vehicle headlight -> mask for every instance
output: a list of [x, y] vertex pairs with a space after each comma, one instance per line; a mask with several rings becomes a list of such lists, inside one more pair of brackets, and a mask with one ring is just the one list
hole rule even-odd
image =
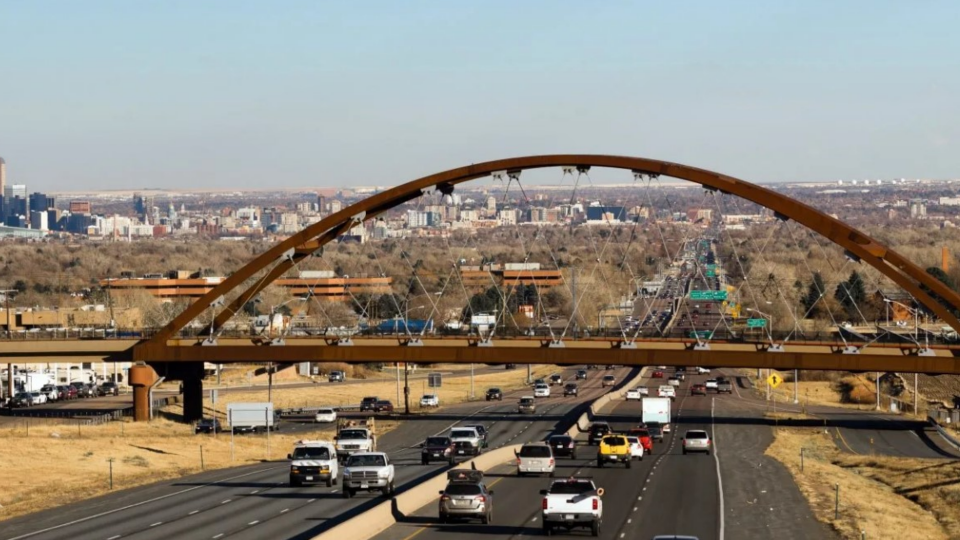
[[350, 469], [348, 468], [344, 468], [342, 471], [345, 476], [349, 476], [351, 473]]
[[293, 467], [292, 469], [291, 467], [291, 472], [297, 474], [295, 473], [299, 473], [299, 469], [297, 467]]
[[384, 470], [380, 470], [382, 471], [378, 471], [378, 477], [383, 478], [388, 478], [389, 476], [389, 472]]

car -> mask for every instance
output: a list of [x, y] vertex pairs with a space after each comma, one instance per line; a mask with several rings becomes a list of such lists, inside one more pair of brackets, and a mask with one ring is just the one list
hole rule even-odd
[[392, 497], [395, 492], [395, 469], [387, 454], [382, 452], [361, 452], [350, 455], [347, 459], [345, 466], [342, 471], [343, 498], [351, 498], [359, 491], [380, 491], [385, 497]]
[[54, 402], [60, 400], [60, 394], [57, 386], [50, 384], [43, 386], [40, 391], [46, 398], [48, 402]]
[[576, 379], [579, 380], [586, 380], [588, 376], [588, 374], [587, 370], [585, 370], [581, 369], [576, 372]]
[[555, 374], [550, 376], [549, 381], [549, 385], [553, 386], [554, 385], [558, 385], [563, 383], [563, 379], [561, 375], [557, 374]]
[[439, 398], [436, 394], [426, 394], [421, 397], [420, 402], [420, 407], [426, 408], [427, 407], [439, 407], [440, 403]]
[[466, 424], [462, 427], [469, 428], [473, 428], [476, 430], [480, 437], [481, 446], [485, 448], [488, 447], [487, 440], [488, 431], [484, 425], [480, 424]]
[[639, 387], [637, 388], [641, 396], [648, 396], [649, 394], [649, 389], [646, 387]]
[[444, 490], [439, 492], [438, 511], [440, 523], [445, 524], [456, 518], [463, 519], [479, 519], [482, 524], [490, 524], [493, 519], [493, 491], [488, 489], [483, 482], [483, 471], [468, 469], [456, 469], [447, 472], [448, 483]]
[[591, 445], [597, 444], [601, 438], [612, 431], [610, 425], [606, 422], [595, 422], [589, 427], [588, 444]]
[[389, 412], [394, 412], [394, 405], [388, 400], [379, 400], [373, 405], [372, 412], [378, 413]]
[[653, 447], [653, 440], [647, 428], [643, 426], [637, 426], [639, 427], [630, 429], [626, 434], [628, 436], [633, 436], [637, 437], [641, 445], [647, 453], [652, 453]]
[[577, 450], [575, 441], [570, 435], [552, 435], [547, 440], [547, 444], [553, 449], [554, 457], [565, 456], [573, 459], [577, 459]]
[[518, 413], [531, 414], [536, 412], [536, 399], [532, 396], [524, 396], [519, 399], [518, 404]]
[[485, 396], [487, 402], [488, 401], [495, 400], [502, 401], [503, 397], [503, 393], [500, 388], [495, 387], [487, 389]]
[[727, 380], [718, 380], [716, 392], [719, 394], [724, 393], [732, 394], [733, 390], [733, 386], [731, 382]]
[[70, 400], [77, 399], [78, 395], [77, 389], [73, 386], [69, 385], [62, 385], [57, 387], [62, 400]]
[[658, 423], [652, 422], [647, 424], [647, 429], [650, 436], [652, 440], [659, 442], [663, 442], [663, 433], [662, 426]]
[[708, 374], [712, 371], [708, 368], [704, 367], [697, 367], [696, 369], [698, 374]]
[[545, 535], [552, 535], [555, 529], [561, 528], [567, 531], [577, 527], [589, 528], [593, 537], [599, 536], [603, 517], [603, 504], [601, 498], [604, 492], [602, 488], [597, 488], [591, 479], [572, 477], [568, 479], [554, 481], [548, 489], [539, 491], [543, 497], [541, 518], [542, 528]]
[[20, 392], [15, 394], [10, 403], [10, 406], [20, 408], [25, 407], [29, 407], [37, 404], [34, 399], [32, 393], [26, 392]]
[[602, 378], [601, 387], [610, 387], [615, 386], [616, 382], [616, 378], [612, 375], [607, 375]]
[[546, 384], [539, 384], [534, 387], [534, 397], [550, 397], [551, 392], [550, 387]]
[[316, 411], [315, 417], [315, 423], [332, 423], [337, 421], [337, 413], [335, 409], [331, 408], [321, 408]]
[[509, 363], [505, 365], [505, 369], [508, 370], [512, 370], [517, 368], [517, 364], [511, 363]]
[[680, 386], [680, 380], [676, 378], [671, 378], [667, 380], [669, 386], [678, 387]]
[[682, 371], [678, 371], [674, 374], [673, 378], [675, 378], [680, 381], [684, 381], [685, 379], [685, 373]]
[[693, 384], [690, 388], [691, 395], [707, 395], [707, 390], [705, 384]]
[[346, 378], [345, 372], [340, 370], [334, 370], [329, 373], [328, 378], [328, 382], [332, 383], [335, 382], [345, 382]]
[[716, 379], [710, 379], [706, 381], [705, 382], [705, 386], [708, 390], [710, 389], [717, 390], [718, 386], [718, 383]]
[[360, 412], [374, 411], [375, 404], [381, 400], [377, 397], [373, 396], [363, 397], [360, 406]]
[[469, 455], [467, 451], [473, 451], [473, 455], [478, 455], [482, 452], [483, 444], [483, 438], [476, 427], [466, 426], [456, 426], [451, 428], [448, 435], [455, 444], [459, 442], [464, 441], [471, 443], [471, 448], [462, 448], [465, 452], [459, 455]]
[[632, 400], [636, 400], [638, 401], [642, 399], [639, 388], [634, 388], [627, 391], [625, 395], [625, 400], [629, 401]]
[[642, 444], [638, 437], [634, 436], [627, 436], [627, 441], [630, 447], [630, 452], [633, 460], [634, 459], [643, 461], [644, 449]]
[[517, 458], [517, 476], [524, 476], [530, 474], [546, 474], [552, 478], [555, 470], [555, 458], [551, 448], [548, 444], [541, 442], [525, 443], [515, 454]]
[[453, 466], [454, 460], [453, 454], [454, 448], [454, 444], [450, 437], [442, 436], [429, 437], [421, 445], [421, 465], [429, 465], [431, 461], [446, 461]]
[[36, 404], [43, 404], [47, 403], [47, 397], [43, 393], [38, 391], [30, 392], [30, 394]]
[[196, 423], [195, 428], [195, 434], [206, 433], [218, 433], [222, 431], [222, 426], [218, 419], [212, 418], [203, 418]]
[[652, 373], [651, 378], [663, 378], [665, 373], [661, 370], [657, 370]]
[[120, 393], [120, 389], [116, 382], [108, 381], [99, 386], [99, 394], [106, 396], [106, 395], [119, 396]]
[[674, 386], [668, 385], [661, 385], [658, 390], [658, 397], [667, 397], [672, 399], [676, 397], [676, 390]]
[[291, 487], [298, 487], [310, 483], [325, 483], [326, 487], [331, 487], [338, 482], [339, 472], [339, 466], [335, 446], [329, 442], [316, 440], [301, 440], [296, 442], [292, 453], [287, 455], [287, 459], [291, 460], [289, 475], [289, 483]]
[[684, 435], [682, 443], [682, 452], [685, 455], [691, 452], [705, 452], [708, 456], [711, 452], [711, 441], [707, 432], [702, 430], [689, 430]]
[[625, 435], [610, 433], [602, 438], [599, 445], [597, 457], [597, 466], [602, 469], [607, 462], [624, 463], [627, 468], [631, 468], [631, 463], [633, 460], [630, 447]]
[[579, 386], [575, 383], [568, 383], [564, 386], [563, 397], [572, 396], [577, 396], [579, 391]]

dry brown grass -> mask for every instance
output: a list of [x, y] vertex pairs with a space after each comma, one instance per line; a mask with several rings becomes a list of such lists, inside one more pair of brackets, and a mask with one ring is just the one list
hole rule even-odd
[[[811, 429], [775, 428], [775, 440], [765, 453], [786, 466], [818, 519], [834, 528], [844, 538], [859, 538], [862, 530], [870, 538], [900, 537], [905, 538], [944, 539], [955, 537], [932, 513], [910, 498], [900, 494], [888, 484], [862, 473], [854, 467], [839, 465], [847, 462], [848, 457], [843, 455], [823, 431]], [[913, 461], [892, 458], [863, 457], [864, 462], [882, 462]], [[836, 486], [839, 485], [840, 495], [839, 518], [834, 515]], [[800, 470], [800, 449], [804, 450], [804, 469]], [[943, 463], [936, 460], [928, 460], [932, 463]]]
[[[335, 406], [358, 404], [364, 396], [375, 396], [393, 401], [395, 406], [399, 409], [403, 398], [401, 389], [401, 401], [397, 403], [397, 385], [395, 379], [387, 379], [382, 381], [370, 382], [360, 385], [326, 385], [309, 388], [274, 388], [272, 400], [276, 408], [289, 408], [326, 405]], [[436, 392], [440, 397], [441, 405], [448, 405], [469, 401], [470, 383], [469, 377], [444, 379], [442, 388], [432, 390], [426, 386], [426, 380], [419, 379], [410, 383], [411, 409], [419, 409], [419, 399], [422, 394]], [[487, 387], [497, 386], [505, 391], [525, 387], [526, 369], [515, 369], [481, 375], [474, 377], [475, 396], [482, 400]], [[248, 391], [224, 393], [219, 398], [216, 406], [219, 416], [225, 411], [227, 402], [258, 402], [267, 400], [267, 390]], [[555, 366], [533, 366], [533, 378], [545, 377], [560, 370]], [[205, 407], [212, 412], [214, 405], [205, 399]]]
[[[825, 380], [817, 381], [800, 380], [798, 393], [801, 403], [808, 405], [822, 405], [841, 408], [860, 409], [868, 408], [873, 409], [875, 405], [875, 388], [872, 382], [867, 380], [864, 375], [850, 375], [841, 377], [838, 381]], [[794, 384], [792, 380], [781, 384], [775, 389], [771, 389], [771, 394], [779, 403], [792, 403], [794, 395]], [[765, 396], [767, 389], [767, 384], [765, 380], [758, 381], [755, 370], [744, 369], [740, 372], [750, 379], [754, 387], [754, 392], [759, 396]], [[778, 372], [783, 378], [792, 377], [792, 373]], [[767, 375], [764, 370], [764, 380]]]
[[[121, 489], [200, 472], [201, 445], [205, 470], [236, 466], [285, 457], [295, 440], [306, 438], [326, 438], [331, 433], [301, 432], [296, 434], [270, 433], [268, 452], [267, 437], [263, 435], [236, 436], [231, 452], [231, 437], [227, 434], [195, 436], [192, 426], [163, 420], [147, 423], [115, 422], [98, 426], [82, 426], [78, 434], [77, 424], [33, 424], [27, 433], [23, 423], [0, 430], [3, 442], [0, 448], [0, 484], [0, 520], [41, 510], [103, 494], [109, 491], [109, 460], [113, 460], [114, 489]], [[396, 428], [397, 422], [378, 422], [378, 434]], [[43, 449], [30, 452], [23, 449]]]

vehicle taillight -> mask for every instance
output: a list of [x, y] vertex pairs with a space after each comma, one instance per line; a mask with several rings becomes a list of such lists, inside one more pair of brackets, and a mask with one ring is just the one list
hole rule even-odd
[[574, 442], [570, 442], [572, 443], [569, 443], [568, 448], [573, 448], [575, 447], [575, 443]]
[[477, 500], [481, 503], [485, 503], [486, 501], [486, 500], [485, 496], [480, 495], [482, 496], [477, 497]]
[[542, 509], [545, 510], [548, 508], [548, 503], [547, 498], [543, 498], [542, 501]]
[[597, 498], [593, 498], [592, 501], [592, 509], [594, 510], [598, 510], [599, 506], [599, 501]]
[[443, 495], [440, 500], [443, 501], [451, 500], [450, 499], [450, 497], [446, 495]]
[[517, 465], [519, 466], [521, 463], [521, 458], [518, 457], [517, 460]]
[[554, 465], [555, 463], [554, 457], [553, 459], [552, 457], [549, 461], [550, 466], [551, 465]]

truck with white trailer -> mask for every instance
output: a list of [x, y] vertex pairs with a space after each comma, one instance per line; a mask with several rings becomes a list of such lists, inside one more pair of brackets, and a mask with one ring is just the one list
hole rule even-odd
[[647, 425], [659, 425], [664, 433], [670, 432], [671, 412], [671, 399], [663, 397], [645, 397], [642, 401], [642, 422]]
[[279, 415], [274, 410], [273, 404], [269, 402], [248, 402], [246, 403], [228, 403], [227, 408], [227, 423], [233, 433], [254, 433], [270, 431], [275, 431], [279, 429]]

